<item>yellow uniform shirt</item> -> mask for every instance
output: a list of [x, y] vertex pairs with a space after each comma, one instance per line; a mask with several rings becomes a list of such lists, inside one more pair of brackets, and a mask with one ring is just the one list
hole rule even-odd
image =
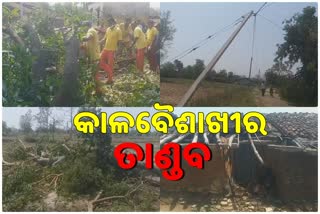
[[158, 34], [159, 33], [157, 29], [154, 27], [150, 28], [147, 30], [147, 46], [150, 46], [153, 42], [155, 38]]
[[105, 50], [113, 51], [117, 50], [118, 45], [118, 41], [121, 40], [122, 40], [122, 35], [121, 30], [117, 27], [115, 27], [112, 29], [109, 27], [106, 32], [106, 36]]
[[136, 44], [135, 44], [137, 49], [141, 49], [146, 47], [146, 40], [145, 35], [140, 26], [137, 26], [134, 30], [134, 38], [137, 39]]
[[99, 59], [100, 57], [100, 52], [99, 37], [97, 32], [94, 28], [90, 28], [88, 31], [86, 36], [91, 38], [87, 42], [87, 53], [89, 60], [90, 61], [94, 61]]
[[130, 39], [130, 35], [132, 35], [132, 28], [130, 23], [126, 29], [125, 27], [125, 23], [121, 23], [119, 26], [120, 29], [122, 33], [122, 37], [124, 42], [129, 42], [131, 38]]

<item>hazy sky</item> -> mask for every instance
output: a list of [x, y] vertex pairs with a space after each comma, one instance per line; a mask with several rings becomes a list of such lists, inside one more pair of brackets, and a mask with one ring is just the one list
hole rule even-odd
[[[183, 51], [189, 48], [209, 35], [232, 23], [238, 18], [252, 10], [256, 11], [264, 3], [260, 2], [258, 3], [161, 3], [161, 11], [170, 10], [174, 24], [177, 30], [175, 34], [173, 43], [168, 52], [167, 60], [172, 59]], [[262, 10], [260, 14], [275, 24], [273, 24], [260, 16], [257, 15], [254, 57], [252, 72], [252, 76], [257, 75], [260, 68], [262, 73], [273, 65], [273, 60], [277, 49], [276, 44], [283, 42], [282, 21], [291, 18], [296, 12], [302, 12], [302, 9], [307, 6], [313, 6], [317, 7], [317, 3], [268, 3], [265, 9]], [[254, 18], [250, 18], [242, 30], [224, 54], [218, 63], [215, 68], [220, 69], [224, 68], [237, 74], [248, 76], [250, 59], [251, 58], [253, 23]], [[206, 64], [208, 63], [235, 29], [235, 27], [220, 34], [209, 42], [204, 46], [182, 59], [181, 60], [185, 65], [194, 64], [195, 59], [204, 59]]]
[[[297, 108], [293, 107], [289, 108], [285, 107], [275, 107], [277, 108], [271, 107], [268, 108], [256, 107], [203, 107], [181, 108], [175, 108], [174, 114], [180, 115], [182, 112], [189, 111], [198, 112], [200, 111], [206, 113], [206, 114], [212, 111], [216, 111], [229, 112], [229, 113], [238, 111], [244, 113], [251, 111], [256, 111], [264, 113], [281, 112], [308, 112], [317, 113], [317, 108], [305, 108], [301, 107]], [[33, 115], [37, 114], [39, 112], [39, 108], [33, 108], [23, 107], [25, 108], [17, 107], [7, 107], [3, 109], [3, 119], [9, 127], [19, 128], [19, 122], [21, 115], [23, 115], [29, 110], [31, 110]], [[111, 107], [109, 108], [102, 108], [102, 110], [108, 114], [110, 114], [116, 111], [123, 111], [131, 113], [136, 118], [137, 114], [143, 111], [149, 111], [152, 116], [156, 112], [153, 108], [147, 107], [133, 107], [127, 108]], [[53, 116], [57, 119], [63, 121], [60, 127], [70, 127], [70, 108], [52, 108]], [[36, 128], [36, 122], [33, 122], [33, 128]], [[73, 111], [74, 113], [78, 110], [74, 107]]]
[[[28, 112], [28, 110], [31, 110], [33, 115], [35, 115], [39, 112], [39, 108], [33, 107], [32, 108], [26, 107], [7, 107], [3, 109], [2, 117], [4, 122], [5, 121], [9, 127], [12, 127], [19, 128], [19, 123], [20, 117]], [[153, 108], [147, 107], [132, 107], [128, 108], [124, 107], [109, 107], [107, 108], [101, 108], [103, 112], [107, 112], [107, 115], [117, 111], [122, 111], [127, 112], [131, 114], [135, 117], [136, 117], [138, 113], [145, 111], [149, 111], [151, 115], [155, 112]], [[61, 108], [57, 107], [53, 107], [52, 110], [53, 116], [57, 119], [62, 121], [62, 123], [59, 127], [70, 127], [70, 108], [61, 107]], [[73, 108], [73, 116], [77, 112], [78, 108]], [[36, 128], [37, 124], [34, 120], [33, 123], [33, 128]]]

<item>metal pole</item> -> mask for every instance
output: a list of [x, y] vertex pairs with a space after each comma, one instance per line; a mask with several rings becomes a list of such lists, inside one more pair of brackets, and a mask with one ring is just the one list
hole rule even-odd
[[240, 31], [247, 21], [253, 14], [253, 11], [252, 11], [245, 16], [242, 22], [239, 26], [233, 33], [230, 37], [221, 48], [211, 61], [198, 77], [189, 89], [184, 96], [180, 101], [177, 106], [179, 107], [183, 107], [187, 103], [194, 93], [198, 87], [200, 83], [205, 77], [208, 72], [211, 71], [223, 54], [229, 46]]

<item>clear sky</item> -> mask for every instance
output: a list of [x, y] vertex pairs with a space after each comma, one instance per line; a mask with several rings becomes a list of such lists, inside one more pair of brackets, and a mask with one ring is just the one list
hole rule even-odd
[[[304, 112], [317, 113], [317, 108], [307, 108], [301, 107], [297, 108], [293, 107], [289, 108], [285, 107], [268, 107], [270, 108], [262, 107], [201, 107], [183, 108], [175, 108], [174, 113], [178, 115], [186, 111], [199, 112], [203, 112], [206, 114], [212, 111], [218, 111], [231, 113], [232, 112], [240, 112], [245, 113], [251, 111], [257, 111], [262, 113], [283, 112]], [[17, 107], [7, 107], [3, 109], [3, 115], [2, 119], [6, 122], [9, 127], [19, 128], [19, 122], [21, 115], [23, 115], [29, 110], [31, 110], [33, 115], [37, 114], [39, 112], [39, 108]], [[110, 114], [116, 111], [124, 111], [130, 113], [135, 117], [142, 111], [149, 111], [152, 116], [156, 112], [153, 108], [149, 107], [133, 107], [127, 108], [111, 107], [109, 108], [102, 108], [102, 110], [108, 114]], [[52, 108], [53, 116], [57, 119], [63, 121], [60, 127], [65, 128], [70, 126], [70, 108]], [[37, 123], [33, 120], [33, 128], [36, 128]], [[77, 111], [77, 108], [73, 108], [74, 115]]]
[[[186, 49], [205, 38], [209, 35], [230, 24], [243, 15], [247, 14], [251, 10], [257, 11], [263, 3], [262, 2], [252, 3], [161, 3], [161, 11], [167, 10], [171, 11], [173, 22], [177, 30], [175, 34], [173, 43], [168, 52], [167, 60], [172, 59]], [[273, 60], [277, 49], [276, 44], [283, 42], [284, 31], [282, 31], [282, 21], [290, 18], [295, 14], [302, 11], [305, 6], [313, 6], [317, 7], [317, 3], [268, 3], [265, 9], [262, 10], [260, 14], [275, 24], [273, 24], [258, 15], [256, 21], [256, 33], [252, 76], [256, 76], [261, 68], [261, 75], [269, 68], [273, 65]], [[253, 17], [247, 23], [217, 64], [215, 68], [218, 70], [224, 68], [235, 73], [235, 74], [248, 76], [249, 70], [249, 65], [251, 56], [253, 24]], [[185, 65], [194, 64], [195, 59], [204, 59], [206, 65], [216, 53], [231, 34], [235, 28], [229, 30], [220, 34], [209, 42], [204, 46], [182, 59], [181, 60]]]

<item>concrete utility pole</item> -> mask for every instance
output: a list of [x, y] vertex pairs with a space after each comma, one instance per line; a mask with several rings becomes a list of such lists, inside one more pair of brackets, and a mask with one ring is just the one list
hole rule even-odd
[[225, 43], [211, 61], [202, 72], [195, 81], [189, 89], [184, 96], [180, 101], [177, 106], [179, 107], [183, 107], [187, 103], [194, 93], [198, 87], [200, 83], [205, 77], [209, 71], [211, 71], [226, 50], [230, 45], [234, 39], [238, 34], [248, 20], [253, 14], [253, 11], [251, 11], [244, 17], [242, 22]]
[[249, 73], [249, 79], [251, 79], [252, 65], [253, 60], [254, 46], [255, 36], [256, 20], [256, 14], [254, 14], [254, 19], [253, 32], [252, 47], [252, 52], [250, 64]]

